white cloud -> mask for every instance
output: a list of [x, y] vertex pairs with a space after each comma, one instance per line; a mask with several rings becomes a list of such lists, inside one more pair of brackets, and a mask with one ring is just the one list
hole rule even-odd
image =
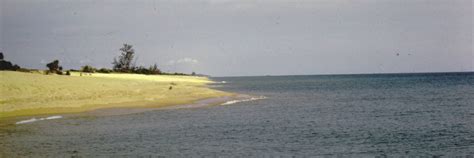
[[92, 61], [89, 59], [82, 59], [78, 62], [81, 64], [91, 63]]
[[45, 60], [43, 59], [42, 59], [41, 59], [40, 63], [43, 64], [49, 63]]
[[171, 65], [184, 64], [197, 64], [199, 61], [197, 59], [187, 58], [188, 57], [176, 60], [172, 60], [168, 61], [167, 65]]

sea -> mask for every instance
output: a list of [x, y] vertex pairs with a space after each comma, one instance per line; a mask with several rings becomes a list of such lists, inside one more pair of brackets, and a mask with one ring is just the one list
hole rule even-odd
[[246, 99], [228, 101], [222, 105], [183, 109], [155, 110], [123, 115], [103, 116], [84, 115], [78, 116], [52, 116], [32, 122], [22, 122], [14, 128], [0, 129], [0, 157], [67, 157], [161, 157], [345, 157], [474, 157], [474, 73], [462, 73], [379, 74], [349, 75], [268, 76], [252, 77], [221, 77], [211, 78], [217, 82], [209, 86], [215, 89], [253, 96]]

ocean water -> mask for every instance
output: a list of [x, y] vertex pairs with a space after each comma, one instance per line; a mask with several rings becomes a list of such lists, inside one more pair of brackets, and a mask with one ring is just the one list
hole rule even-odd
[[230, 102], [225, 105], [188, 109], [160, 110], [117, 116], [73, 116], [18, 125], [14, 128], [0, 129], [0, 151], [6, 157], [31, 156], [35, 157], [50, 156], [133, 156], [202, 157], [313, 157], [408, 157], [413, 156], [436, 157], [474, 157], [474, 73], [445, 73], [443, 74], [406, 74], [360, 75], [306, 76], [242, 77], [212, 78], [220, 83], [212, 85], [213, 88], [238, 93], [253, 95], [255, 99]]

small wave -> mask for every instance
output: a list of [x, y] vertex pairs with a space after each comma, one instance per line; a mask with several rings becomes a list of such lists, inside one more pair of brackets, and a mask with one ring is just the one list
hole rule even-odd
[[38, 119], [34, 118], [32, 118], [32, 119], [20, 121], [18, 122], [15, 123], [17, 124], [24, 124], [38, 121]]
[[228, 83], [225, 81], [221, 81], [222, 84]]
[[14, 124], [23, 124], [30, 123], [38, 121], [46, 120], [59, 119], [64, 117], [62, 116], [49, 116], [51, 117], [41, 118], [38, 119], [34, 118], [30, 119], [17, 122]]
[[50, 116], [52, 117], [47, 117], [46, 120], [57, 119], [64, 118], [61, 116]]
[[257, 100], [266, 99], [266, 97], [264, 96], [261, 96], [257, 97], [252, 97], [247, 99], [235, 100], [228, 101], [220, 105], [227, 105], [243, 102], [253, 101]]

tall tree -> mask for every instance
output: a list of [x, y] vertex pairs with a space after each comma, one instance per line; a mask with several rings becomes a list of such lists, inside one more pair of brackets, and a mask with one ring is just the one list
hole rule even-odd
[[134, 67], [134, 66], [132, 63], [134, 56], [135, 52], [132, 45], [128, 44], [123, 44], [123, 46], [124, 47], [120, 48], [121, 53], [119, 57], [118, 58], [114, 58], [113, 65], [113, 69], [116, 71], [126, 72], [130, 72]]
[[53, 62], [47, 64], [46, 67], [48, 67], [50, 73], [53, 73], [62, 74], [62, 68], [59, 64], [59, 61], [58, 60], [54, 60]]

